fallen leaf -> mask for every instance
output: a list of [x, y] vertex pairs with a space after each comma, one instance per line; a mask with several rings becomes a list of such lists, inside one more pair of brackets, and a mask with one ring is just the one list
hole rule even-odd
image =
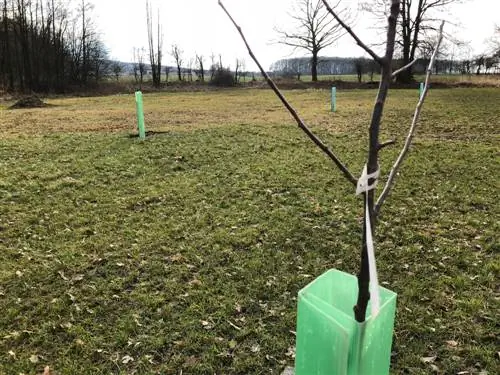
[[237, 342], [235, 340], [231, 340], [230, 342], [229, 340], [229, 347], [230, 349], [234, 349], [237, 345]]
[[201, 321], [201, 323], [204, 329], [209, 330], [213, 328], [211, 324], [207, 321]]
[[235, 309], [237, 313], [241, 313], [242, 312], [242, 308], [240, 304], [238, 303], [235, 304]]
[[43, 375], [50, 375], [50, 367], [48, 366], [47, 365], [44, 369]]
[[458, 342], [453, 340], [450, 340], [446, 341], [447, 345], [451, 347], [456, 347], [458, 346]]
[[260, 352], [260, 345], [256, 344], [251, 347], [251, 351], [252, 353], [256, 353]]
[[134, 358], [128, 355], [125, 355], [122, 359], [122, 363], [124, 364], [128, 364], [130, 362], [134, 361]]
[[440, 371], [438, 367], [439, 366], [437, 366], [433, 364], [431, 364], [431, 368], [434, 372], [438, 372]]
[[39, 359], [37, 355], [31, 355], [29, 359], [30, 362], [34, 364], [38, 363], [39, 361]]
[[437, 356], [433, 356], [431, 357], [421, 357], [420, 359], [422, 363], [433, 363], [437, 358]]
[[16, 359], [16, 355], [14, 351], [10, 350], [8, 353], [9, 355], [15, 359]]

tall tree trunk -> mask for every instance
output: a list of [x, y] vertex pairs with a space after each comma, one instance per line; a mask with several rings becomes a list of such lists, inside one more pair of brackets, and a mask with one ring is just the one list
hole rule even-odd
[[317, 71], [318, 63], [318, 51], [314, 50], [313, 50], [312, 54], [311, 65], [311, 73], [313, 83], [318, 81], [318, 75]]
[[5, 56], [3, 57], [5, 60], [5, 65], [6, 71], [3, 73], [6, 73], [8, 77], [8, 88], [11, 92], [14, 88], [14, 77], [13, 66], [14, 62], [12, 56], [11, 57], [10, 39], [8, 15], [7, 11], [8, 7], [7, 0], [4, 0], [3, 18], [3, 22], [5, 41]]

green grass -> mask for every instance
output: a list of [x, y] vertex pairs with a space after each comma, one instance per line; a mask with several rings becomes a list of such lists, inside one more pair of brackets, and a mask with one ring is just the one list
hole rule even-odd
[[[50, 100], [57, 106], [39, 110], [1, 111], [0, 124], [3, 130], [0, 145], [0, 374], [39, 373], [48, 364], [55, 374], [209, 374], [276, 374], [292, 363], [297, 291], [332, 266], [354, 274], [357, 270], [363, 204], [328, 160], [302, 135], [268, 90], [226, 90], [212, 93], [170, 93], [145, 96], [147, 129], [167, 132], [142, 142], [127, 137], [135, 122], [132, 96]], [[420, 358], [437, 356], [434, 364], [442, 374], [498, 372], [499, 304], [498, 205], [500, 89], [459, 90], [432, 90], [416, 141], [377, 226], [378, 273], [385, 286], [398, 293], [392, 374], [429, 374], [434, 370]], [[328, 91], [306, 90], [286, 93], [317, 132], [338, 151], [356, 174], [361, 171], [366, 151], [366, 127], [375, 91], [339, 91], [339, 113], [329, 114]], [[395, 137], [401, 146], [417, 94], [412, 90], [392, 91], [384, 121], [383, 139]], [[387, 174], [398, 147], [384, 150], [381, 163], [383, 172]]]

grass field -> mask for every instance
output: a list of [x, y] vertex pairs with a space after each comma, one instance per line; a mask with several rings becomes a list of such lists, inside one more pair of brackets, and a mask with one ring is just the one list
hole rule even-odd
[[[302, 135], [269, 91], [249, 89], [145, 95], [146, 129], [161, 132], [143, 142], [131, 137], [135, 122], [133, 95], [92, 98], [64, 98], [47, 100], [52, 106], [44, 109], [10, 111], [0, 108], [0, 374], [37, 374], [48, 365], [57, 374], [276, 374], [293, 363], [297, 291], [330, 267], [353, 273], [357, 272], [362, 203], [328, 160]], [[399, 294], [392, 360], [392, 374], [499, 374], [499, 208], [498, 204], [500, 89], [456, 89], [431, 91], [413, 148], [382, 214], [377, 233], [379, 276], [384, 285]], [[355, 173], [360, 173], [366, 154], [366, 128], [376, 91], [339, 91], [337, 114], [329, 113], [329, 92], [320, 90], [286, 91], [307, 122], [343, 157]], [[401, 146], [419, 92], [395, 89], [389, 97], [382, 139], [395, 138]], [[399, 146], [382, 151], [382, 172], [386, 175]]]

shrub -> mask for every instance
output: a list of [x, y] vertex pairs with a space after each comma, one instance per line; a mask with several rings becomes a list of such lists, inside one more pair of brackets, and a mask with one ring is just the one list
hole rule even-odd
[[234, 78], [234, 77], [230, 70], [226, 68], [221, 68], [219, 67], [215, 72], [211, 80], [211, 84], [212, 84], [219, 87], [231, 87], [235, 85]]

